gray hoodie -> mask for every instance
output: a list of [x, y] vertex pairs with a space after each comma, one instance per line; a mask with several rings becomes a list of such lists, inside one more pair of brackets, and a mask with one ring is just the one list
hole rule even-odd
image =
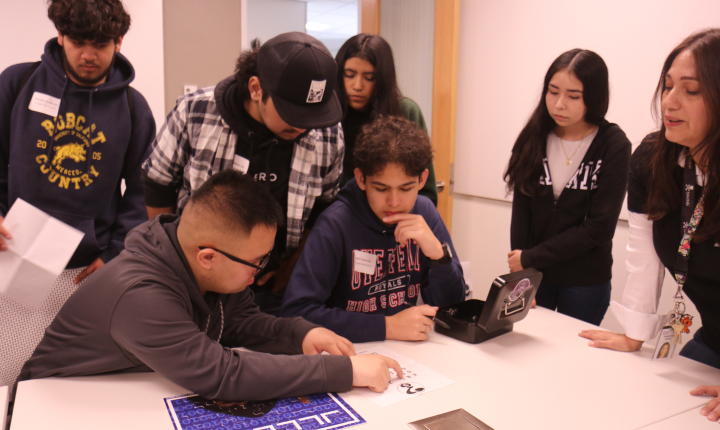
[[[128, 234], [123, 252], [95, 273], [70, 297], [46, 331], [45, 336], [21, 371], [20, 380], [57, 376], [74, 376], [118, 372], [155, 371], [179, 385], [205, 397], [229, 400], [259, 400], [316, 393], [349, 391], [352, 386], [352, 366], [349, 357], [324, 355], [270, 355], [275, 354], [302, 354], [302, 339], [315, 326], [301, 318], [278, 318], [260, 312], [254, 304], [250, 290], [228, 295], [212, 293], [202, 295], [177, 240], [178, 216], [164, 215], [140, 225]], [[261, 352], [242, 352], [228, 349], [240, 346]]]

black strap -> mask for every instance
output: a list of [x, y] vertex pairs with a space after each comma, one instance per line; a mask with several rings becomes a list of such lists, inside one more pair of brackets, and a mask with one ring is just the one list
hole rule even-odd
[[15, 103], [20, 93], [28, 81], [31, 76], [41, 63], [41, 61], [38, 61], [31, 65], [31, 66], [25, 74], [20, 84], [19, 88], [14, 97], [12, 105], [14, 106]]
[[[695, 193], [697, 185], [695, 164], [688, 150], [685, 163], [682, 196], [683, 200], [681, 203], [681, 237], [684, 237], [686, 229], [695, 210]], [[688, 252], [685, 254], [678, 252], [674, 269], [675, 273], [682, 276], [686, 279], [688, 274], [689, 258], [689, 250], [690, 242], [687, 242]], [[681, 240], [681, 249], [683, 244]]]
[[696, 170], [694, 161], [688, 151], [685, 161], [684, 175], [683, 188], [682, 192], [683, 200], [681, 203], [681, 227], [683, 235], [695, 208], [695, 188], [697, 187], [696, 178]]
[[127, 89], [127, 98], [130, 112], [131, 116], [131, 121], [132, 123], [133, 109], [133, 102], [131, 88], [128, 84]]

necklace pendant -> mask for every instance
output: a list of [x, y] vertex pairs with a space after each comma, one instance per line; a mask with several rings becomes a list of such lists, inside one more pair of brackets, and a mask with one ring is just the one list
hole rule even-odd
[[569, 166], [572, 164], [572, 160], [571, 159], [567, 159], [569, 160], [566, 160], [566, 165]]

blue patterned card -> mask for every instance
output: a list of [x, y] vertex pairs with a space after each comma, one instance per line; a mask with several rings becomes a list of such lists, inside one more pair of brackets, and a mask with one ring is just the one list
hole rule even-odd
[[300, 430], [339, 429], [365, 423], [364, 419], [360, 416], [335, 393], [329, 393], [264, 401], [230, 402], [206, 399], [196, 394], [165, 398], [165, 402], [176, 430], [217, 429], [257, 430]]

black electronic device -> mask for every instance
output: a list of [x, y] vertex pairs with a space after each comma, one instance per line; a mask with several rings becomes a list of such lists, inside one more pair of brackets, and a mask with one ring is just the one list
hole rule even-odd
[[447, 325], [435, 324], [434, 331], [470, 343], [480, 343], [506, 333], [512, 331], [513, 324], [525, 318], [530, 308], [542, 278], [542, 273], [534, 269], [530, 268], [521, 271], [499, 276], [493, 282], [485, 301], [473, 299], [448, 306], [439, 309], [435, 317], [436, 321], [441, 321]]

